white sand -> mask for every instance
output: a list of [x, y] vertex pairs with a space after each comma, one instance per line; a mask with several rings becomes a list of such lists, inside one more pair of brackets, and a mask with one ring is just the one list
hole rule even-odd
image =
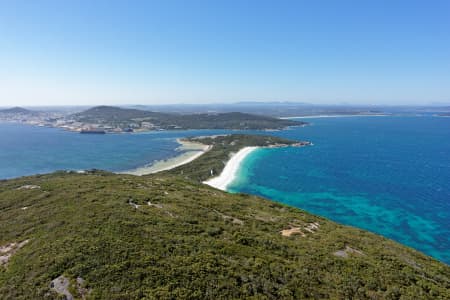
[[177, 149], [184, 151], [189, 150], [180, 155], [163, 161], [157, 161], [152, 165], [148, 166], [140, 167], [136, 169], [123, 172], [120, 173], [140, 176], [159, 172], [169, 170], [188, 163], [194, 160], [199, 157], [210, 149], [210, 146], [198, 143], [190, 142], [177, 139], [177, 142], [182, 145]]
[[227, 163], [221, 174], [218, 176], [203, 182], [204, 183], [211, 186], [221, 190], [226, 191], [227, 186], [234, 180], [238, 172], [240, 166], [245, 157], [255, 150], [260, 147], [245, 147], [237, 152], [237, 153], [233, 155]]

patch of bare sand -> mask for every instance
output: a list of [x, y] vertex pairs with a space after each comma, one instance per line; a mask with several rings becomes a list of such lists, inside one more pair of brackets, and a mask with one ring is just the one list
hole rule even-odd
[[306, 235], [301, 229], [300, 227], [292, 227], [294, 228], [287, 229], [280, 231], [281, 235], [284, 236], [288, 237], [294, 235], [302, 235], [300, 236], [305, 237]]
[[285, 229], [279, 232], [282, 234], [280, 235], [288, 237], [294, 235], [301, 235], [302, 237], [306, 237], [306, 235], [305, 231], [310, 233], [313, 234], [318, 230], [320, 226], [318, 222], [312, 222], [314, 223], [309, 223], [305, 225], [300, 225], [290, 224], [288, 229]]

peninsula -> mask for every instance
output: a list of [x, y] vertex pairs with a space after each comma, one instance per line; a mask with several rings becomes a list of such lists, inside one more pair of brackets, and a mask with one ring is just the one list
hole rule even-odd
[[170, 170], [175, 168], [186, 164], [191, 162], [199, 157], [211, 149], [212, 145], [207, 145], [197, 142], [187, 140], [183, 139], [177, 139], [177, 142], [181, 145], [176, 149], [183, 152], [181, 154], [163, 161], [157, 161], [153, 163], [148, 166], [144, 166], [131, 170], [125, 171], [120, 173], [140, 176], [144, 175], [153, 174], [158, 172]]
[[108, 132], [125, 131], [173, 130], [198, 129], [216, 129], [249, 130], [277, 130], [292, 126], [300, 126], [306, 124], [305, 122], [286, 120], [265, 116], [237, 112], [223, 113], [178, 114], [156, 112], [107, 106], [98, 106], [76, 114], [71, 115], [67, 117], [67, 122], [72, 124], [72, 129], [88, 128], [103, 129]]
[[302, 126], [308, 124], [305, 122], [292, 120], [288, 120], [267, 116], [236, 112], [183, 114], [156, 112], [145, 110], [134, 109], [109, 106], [98, 106], [76, 113], [66, 114], [27, 110], [19, 107], [4, 110], [0, 110], [0, 121], [10, 121], [42, 126], [62, 128], [70, 131], [99, 134], [108, 133], [136, 132], [170, 130], [207, 129], [252, 130], [280, 130], [292, 126]]
[[249, 195], [227, 193], [201, 183], [211, 177], [211, 168], [215, 176], [221, 173], [232, 154], [246, 147], [307, 145], [305, 143], [264, 136], [232, 135], [189, 139], [211, 146], [210, 150], [191, 162], [173, 169], [146, 176], [137, 176], [99, 171], [75, 172], [59, 172], [0, 181], [0, 299], [37, 299], [62, 297], [79, 299], [206, 298], [322, 299], [448, 299], [450, 295], [450, 267], [419, 252], [390, 240], [363, 230], [341, 225], [298, 209]]
[[240, 152], [239, 159], [231, 161], [232, 169], [235, 169], [237, 164], [245, 157], [241, 151], [245, 151], [245, 155], [250, 153], [247, 149], [254, 149], [264, 147], [272, 148], [279, 147], [299, 147], [312, 145], [309, 141], [295, 141], [268, 135], [254, 135], [233, 134], [229, 135], [224, 135], [200, 137], [195, 137], [187, 138], [186, 141], [203, 144], [211, 147], [209, 151], [191, 163], [170, 170], [171, 174], [182, 175], [200, 183], [213, 178], [221, 174], [228, 162]]

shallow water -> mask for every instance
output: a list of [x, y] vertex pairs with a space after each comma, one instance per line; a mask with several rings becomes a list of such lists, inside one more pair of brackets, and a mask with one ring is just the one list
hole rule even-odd
[[70, 132], [55, 128], [47, 128], [11, 123], [0, 123], [0, 179], [17, 177], [27, 175], [52, 172], [56, 170], [81, 170], [94, 168], [112, 171], [124, 171], [147, 165], [159, 160], [167, 159], [180, 154], [180, 151], [175, 150], [179, 145], [175, 138], [190, 136], [217, 134], [228, 132], [221, 130], [201, 130], [157, 132], [138, 134], [111, 134], [101, 135]]
[[309, 211], [341, 223], [366, 229], [378, 233], [424, 252], [446, 263], [450, 263], [450, 118], [424, 117], [355, 117], [351, 118], [331, 118], [309, 119], [311, 126], [280, 132], [275, 134], [285, 137], [312, 141], [315, 146], [300, 148], [261, 149], [254, 152], [243, 162], [238, 178], [229, 186], [229, 191], [256, 194]]
[[[450, 118], [416, 117], [354, 117], [350, 118], [330, 118], [310, 119], [311, 126], [270, 133], [282, 137], [312, 141], [315, 146], [299, 148], [259, 149], [244, 160], [238, 177], [228, 189], [235, 192], [240, 191], [259, 195], [306, 210], [342, 223], [370, 230], [415, 248], [450, 264]], [[83, 135], [52, 128], [40, 128], [27, 125], [0, 123], [0, 179], [63, 170], [101, 169], [113, 171], [124, 171], [178, 155], [176, 137], [230, 133], [225, 130], [204, 130], [157, 132], [142, 134]], [[251, 133], [268, 134], [263, 132], [246, 132]]]

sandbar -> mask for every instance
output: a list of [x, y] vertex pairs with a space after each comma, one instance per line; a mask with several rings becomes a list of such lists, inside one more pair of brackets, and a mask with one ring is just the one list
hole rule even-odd
[[221, 190], [225, 191], [229, 184], [231, 184], [236, 177], [240, 166], [243, 160], [252, 152], [261, 147], [244, 147], [232, 156], [225, 166], [223, 170], [219, 176], [210, 179], [203, 182], [204, 183], [211, 186]]
[[168, 160], [157, 161], [151, 165], [141, 167], [131, 170], [120, 172], [122, 174], [127, 174], [140, 176], [145, 175], [152, 174], [163, 171], [169, 170], [188, 163], [191, 162], [206, 152], [210, 150], [211, 146], [205, 145], [204, 144], [187, 141], [181, 139], [177, 139], [177, 142], [182, 145], [176, 149], [180, 151], [186, 151], [181, 154], [172, 158], [166, 159]]

